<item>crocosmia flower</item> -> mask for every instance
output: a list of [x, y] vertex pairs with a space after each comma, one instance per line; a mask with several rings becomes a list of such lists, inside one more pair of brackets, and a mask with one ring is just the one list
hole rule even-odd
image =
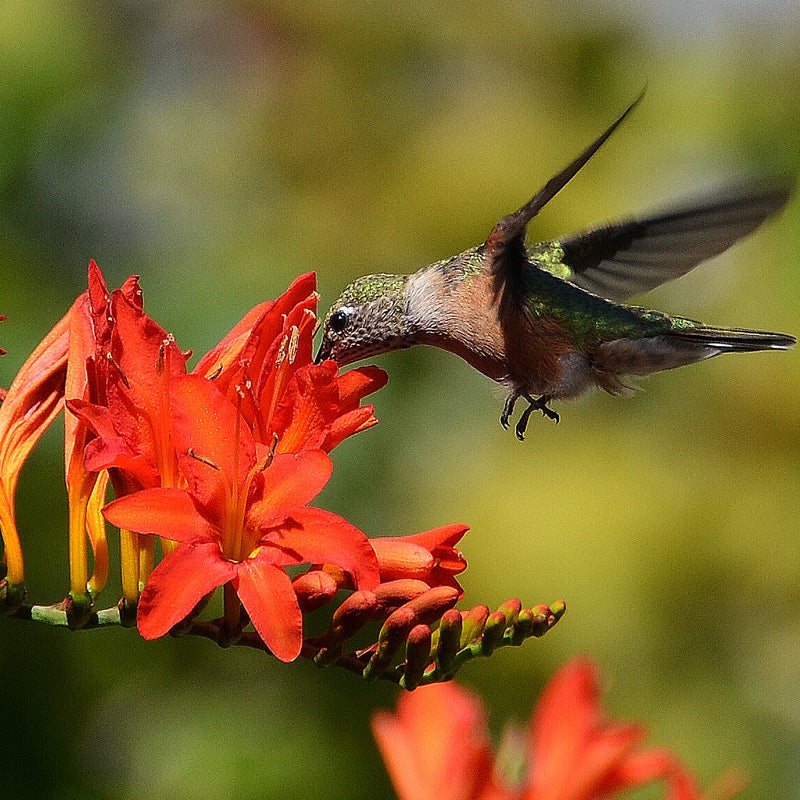
[[25, 461], [40, 437], [62, 409], [69, 342], [70, 318], [85, 301], [82, 295], [66, 315], [55, 325], [25, 362], [5, 394], [0, 409], [0, 533], [3, 539], [8, 584], [21, 586], [24, 579], [22, 550], [16, 526], [14, 497], [20, 472]]
[[259, 635], [276, 656], [286, 662], [298, 657], [302, 644], [302, 614], [285, 567], [303, 563], [334, 563], [349, 573], [357, 589], [374, 589], [379, 581], [377, 560], [366, 536], [339, 516], [308, 505], [331, 477], [331, 462], [323, 450], [307, 450], [293, 454], [276, 453], [257, 443], [237, 408], [208, 380], [193, 374], [172, 381], [170, 398], [173, 423], [173, 438], [181, 470], [187, 479], [187, 489], [153, 488], [122, 497], [105, 507], [104, 514], [113, 524], [144, 533], [154, 533], [182, 543], [157, 566], [140, 598], [138, 624], [144, 638], [159, 637], [188, 615], [202, 598], [219, 586], [230, 582]]
[[430, 586], [449, 586], [459, 591], [459, 597], [463, 595], [463, 590], [454, 577], [466, 569], [467, 563], [460, 551], [454, 546], [468, 530], [468, 526], [461, 524], [451, 524], [427, 531], [403, 537], [383, 537], [371, 540], [378, 558], [382, 581], [409, 579], [422, 580]]

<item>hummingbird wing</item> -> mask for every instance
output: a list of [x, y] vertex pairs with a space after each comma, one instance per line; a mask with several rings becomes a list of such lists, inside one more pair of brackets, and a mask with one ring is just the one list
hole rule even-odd
[[770, 184], [746, 184], [720, 192], [698, 203], [640, 219], [635, 219], [594, 229], [531, 248], [528, 255], [541, 267], [588, 291], [618, 303], [684, 274], [703, 261], [720, 253], [751, 232], [785, 205], [791, 194], [793, 184], [786, 182]]
[[644, 95], [644, 90], [628, 107], [598, 138], [564, 169], [551, 179], [519, 210], [503, 218], [495, 225], [481, 249], [486, 267], [494, 278], [494, 296], [515, 294], [522, 289], [524, 272], [527, 265], [525, 254], [525, 236], [528, 223], [575, 175], [597, 151], [641, 100]]

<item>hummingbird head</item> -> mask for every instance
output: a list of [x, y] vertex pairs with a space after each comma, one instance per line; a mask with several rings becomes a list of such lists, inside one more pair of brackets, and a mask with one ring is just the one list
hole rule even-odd
[[409, 275], [376, 274], [359, 278], [348, 285], [326, 315], [323, 324], [323, 338], [314, 362], [331, 359], [343, 365], [374, 355], [411, 345], [409, 327], [407, 323], [405, 289]]

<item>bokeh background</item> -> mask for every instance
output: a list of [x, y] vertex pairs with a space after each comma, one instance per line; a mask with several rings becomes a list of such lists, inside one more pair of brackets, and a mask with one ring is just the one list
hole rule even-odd
[[[677, 2], [499, 2], [402, 4], [365, 2], [43, 2], [0, 3], [0, 311], [10, 317], [0, 328], [0, 384], [7, 386], [27, 354], [84, 287], [86, 262], [95, 257], [112, 285], [140, 273], [148, 309], [184, 346], [202, 354], [254, 303], [278, 295], [298, 273], [314, 268], [325, 305], [349, 279], [370, 271], [410, 271], [481, 242], [498, 217], [516, 208], [603, 129], [648, 84], [646, 100], [603, 150], [531, 226], [530, 238], [545, 238], [664, 204], [743, 175], [798, 173], [800, 160], [800, 7], [792, 0]], [[597, 395], [560, 408], [560, 426], [534, 417], [524, 446], [497, 424], [504, 393], [452, 356], [420, 348], [379, 358], [391, 381], [374, 399], [381, 424], [336, 449], [334, 478], [319, 502], [375, 535], [409, 533], [453, 521], [469, 522], [465, 606], [520, 596], [526, 604], [565, 598], [569, 613], [548, 637], [467, 667], [459, 677], [486, 697], [494, 728], [526, 718], [545, 680], [572, 654], [586, 653], [601, 665], [614, 715], [646, 720], [654, 741], [673, 747], [707, 784], [732, 763], [750, 772], [749, 798], [800, 798], [799, 352], [727, 357], [651, 378], [632, 401]], [[74, 634], [9, 620], [0, 623], [0, 779], [7, 798], [372, 798], [393, 796], [367, 727], [373, 708], [394, 704], [395, 688], [302, 663], [286, 667], [257, 652], [218, 649], [203, 640], [144, 642], [131, 630]], [[724, 256], [642, 301], [717, 324], [800, 332], [800, 200], [794, 199], [781, 217]], [[30, 593], [36, 602], [55, 602], [66, 593], [66, 519], [58, 431], [52, 431], [25, 468], [18, 502]]]

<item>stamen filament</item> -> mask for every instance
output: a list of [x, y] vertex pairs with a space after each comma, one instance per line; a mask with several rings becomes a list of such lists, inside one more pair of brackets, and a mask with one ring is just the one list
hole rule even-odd
[[139, 534], [125, 529], [120, 529], [120, 546], [121, 576], [123, 596], [128, 603], [134, 605], [138, 602], [139, 592]]

